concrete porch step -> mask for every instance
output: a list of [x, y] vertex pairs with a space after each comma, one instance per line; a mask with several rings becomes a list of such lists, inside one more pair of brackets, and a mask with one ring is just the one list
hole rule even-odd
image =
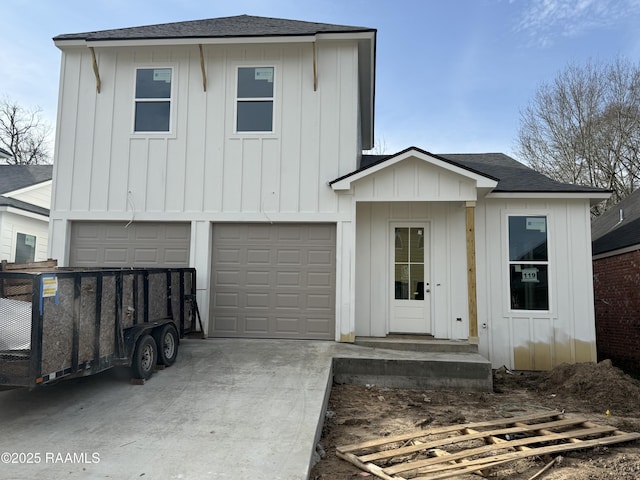
[[351, 346], [351, 350], [334, 356], [332, 368], [334, 382], [341, 384], [351, 384], [374, 385], [382, 387], [433, 390], [470, 391], [492, 392], [492, 370], [490, 362], [477, 353], [413, 352], [394, 350]]
[[478, 353], [478, 348], [477, 344], [472, 344], [465, 340], [456, 340], [436, 339], [430, 336], [418, 335], [389, 335], [385, 337], [356, 337], [354, 344], [368, 347], [395, 350], [399, 350], [416, 352], [451, 353]]

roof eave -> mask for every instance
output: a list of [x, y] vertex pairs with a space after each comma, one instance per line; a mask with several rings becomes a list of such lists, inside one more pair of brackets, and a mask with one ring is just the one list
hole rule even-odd
[[53, 38], [54, 43], [58, 48], [80, 46], [105, 47], [148, 46], [209, 44], [240, 44], [263, 43], [302, 43], [320, 40], [364, 40], [375, 38], [375, 30], [363, 30], [365, 31], [342, 32], [321, 32], [314, 34], [289, 34], [267, 35], [237, 35], [215, 36], [188, 36], [162, 37], [154, 36], [135, 38], [122, 38], [94, 39], [89, 36], [85, 38]]
[[609, 198], [613, 194], [609, 191], [593, 191], [585, 190], [583, 191], [578, 190], [574, 191], [502, 191], [493, 191], [486, 195], [485, 198], [513, 198], [536, 199], [564, 198], [579, 199], [589, 199], [592, 206], [597, 204]]

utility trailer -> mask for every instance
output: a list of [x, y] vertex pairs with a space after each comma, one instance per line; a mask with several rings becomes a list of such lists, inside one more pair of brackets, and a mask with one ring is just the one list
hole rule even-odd
[[31, 388], [64, 378], [92, 375], [115, 366], [131, 367], [133, 378], [148, 379], [153, 373], [157, 364], [169, 366], [175, 362], [178, 350], [179, 339], [195, 329], [195, 315], [196, 271], [192, 268], [165, 268], [99, 269], [50, 268], [40, 272], [26, 271], [0, 271], [0, 386], [25, 387]]

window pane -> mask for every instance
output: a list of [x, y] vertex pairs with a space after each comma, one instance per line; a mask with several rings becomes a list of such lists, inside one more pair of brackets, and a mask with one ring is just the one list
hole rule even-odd
[[135, 123], [134, 128], [136, 132], [168, 132], [170, 129], [170, 102], [136, 102], [135, 115]]
[[273, 125], [273, 101], [243, 101], [237, 103], [237, 132], [271, 132]]
[[402, 299], [406, 300], [409, 299], [409, 265], [405, 264], [395, 264], [395, 299]]
[[238, 81], [237, 98], [273, 98], [273, 87], [274, 67], [243, 67], [238, 69]]
[[162, 69], [138, 69], [136, 72], [136, 88], [135, 95], [137, 99], [146, 98], [171, 98], [171, 69], [167, 68]]
[[34, 261], [35, 258], [36, 236], [20, 233], [18, 233], [16, 239], [15, 262], [18, 263], [30, 263]]
[[537, 261], [548, 261], [547, 246], [547, 224], [546, 217], [542, 216], [511, 216], [509, 219], [509, 261], [516, 261], [524, 260]]
[[408, 262], [409, 242], [408, 238], [409, 236], [409, 228], [395, 228], [395, 262]]
[[410, 267], [411, 296], [411, 299], [418, 300], [424, 300], [424, 264], [411, 264]]
[[424, 230], [421, 228], [410, 228], [410, 262], [415, 262], [424, 263]]
[[516, 310], [549, 310], [548, 291], [548, 265], [516, 264], [518, 265], [510, 265], [511, 309]]

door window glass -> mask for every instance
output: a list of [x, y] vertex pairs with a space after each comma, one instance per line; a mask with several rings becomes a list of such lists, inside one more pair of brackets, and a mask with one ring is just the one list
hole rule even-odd
[[396, 227], [394, 236], [395, 246], [394, 271], [395, 295], [395, 299], [400, 300], [424, 300], [424, 247], [425, 241], [423, 228], [405, 227]]

